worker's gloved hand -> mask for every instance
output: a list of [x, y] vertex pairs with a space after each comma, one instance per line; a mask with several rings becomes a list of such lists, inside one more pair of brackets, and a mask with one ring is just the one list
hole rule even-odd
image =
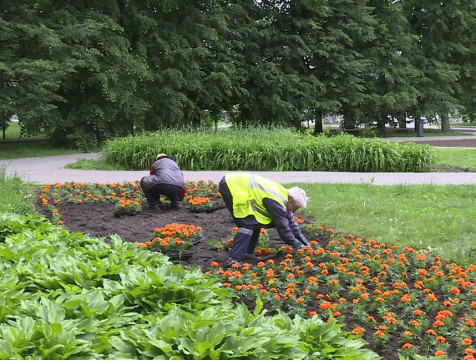
[[297, 237], [297, 241], [298, 240], [302, 243], [307, 246], [311, 244], [310, 243], [307, 239], [303, 234], [301, 234]]

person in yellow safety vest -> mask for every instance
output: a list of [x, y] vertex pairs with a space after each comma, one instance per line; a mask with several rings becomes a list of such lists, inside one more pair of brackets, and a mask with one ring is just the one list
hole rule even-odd
[[234, 264], [242, 266], [243, 262], [249, 260], [253, 261], [259, 260], [254, 254], [261, 227], [275, 227], [281, 239], [287, 244], [292, 246], [295, 250], [304, 248], [309, 242], [302, 233], [294, 217], [294, 212], [301, 208], [306, 208], [308, 199], [304, 190], [298, 187], [288, 189], [276, 182], [252, 173], [244, 173], [239, 172], [226, 174], [219, 183], [219, 190], [226, 205], [238, 227], [226, 265], [230, 266]]

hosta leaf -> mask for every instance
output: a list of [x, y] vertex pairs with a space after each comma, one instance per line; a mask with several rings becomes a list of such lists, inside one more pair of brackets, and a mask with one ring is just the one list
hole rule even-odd
[[48, 349], [43, 350], [41, 353], [44, 359], [48, 358], [50, 354], [56, 351], [64, 348], [64, 345], [60, 344], [58, 344]]
[[0, 339], [0, 359], [10, 360], [16, 358], [12, 356], [14, 352], [13, 348], [10, 342], [11, 341]]

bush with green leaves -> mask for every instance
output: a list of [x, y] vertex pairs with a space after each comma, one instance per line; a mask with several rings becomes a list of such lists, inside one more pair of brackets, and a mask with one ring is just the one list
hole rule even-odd
[[158, 153], [166, 153], [173, 156], [184, 170], [223, 170], [262, 171], [337, 171], [360, 172], [419, 172], [427, 170], [435, 156], [434, 149], [429, 146], [410, 143], [389, 142], [381, 139], [358, 138], [347, 134], [330, 137], [324, 135], [316, 136], [300, 133], [284, 128], [271, 129], [263, 128], [250, 128], [252, 129], [228, 130], [216, 132], [205, 132], [165, 131], [151, 135], [119, 138], [106, 142], [103, 149], [108, 162], [117, 164], [125, 168], [141, 170], [149, 168]]
[[199, 268], [184, 269], [181, 265], [173, 265], [161, 254], [138, 248], [136, 243], [123, 243], [119, 237], [112, 235], [110, 245], [101, 238], [92, 238], [79, 232], [72, 234], [39, 216], [22, 216], [7, 213], [0, 215], [0, 359], [229, 359], [233, 358], [266, 359], [379, 359], [378, 355], [362, 347], [366, 344], [362, 339], [340, 330], [340, 325], [315, 318], [308, 320], [297, 317], [293, 319], [282, 313], [272, 316], [265, 316], [262, 302], [258, 301], [255, 311], [251, 312], [243, 305], [236, 307], [232, 305], [230, 292], [209, 276], [204, 276]]

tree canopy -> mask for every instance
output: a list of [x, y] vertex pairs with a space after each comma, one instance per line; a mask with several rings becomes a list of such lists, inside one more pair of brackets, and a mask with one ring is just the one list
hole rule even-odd
[[322, 131], [321, 119], [324, 114], [343, 114], [345, 127], [354, 127], [360, 124], [375, 124], [381, 128], [397, 119], [403, 126], [406, 115], [441, 117], [443, 129], [448, 126], [447, 115], [456, 109], [465, 116], [473, 116], [476, 111], [476, 69], [474, 62], [476, 47], [476, 4], [474, 0], [430, 1], [325, 0], [313, 1], [242, 0], [236, 1], [212, 0], [197, 1], [79, 0], [72, 1], [38, 0], [15, 1], [7, 0], [0, 2], [0, 127], [5, 128], [11, 115], [18, 114], [24, 134], [33, 134], [42, 131], [60, 142], [71, 134], [82, 147], [91, 146], [104, 138], [169, 127], [196, 127], [214, 120], [222, 110], [232, 113], [237, 124], [277, 124], [300, 128], [304, 120], [317, 120], [315, 132]]

